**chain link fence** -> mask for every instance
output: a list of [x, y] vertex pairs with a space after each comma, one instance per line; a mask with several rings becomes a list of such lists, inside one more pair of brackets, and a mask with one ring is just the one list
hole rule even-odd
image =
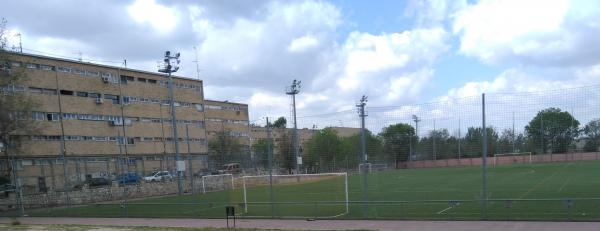
[[[66, 159], [40, 158], [33, 161], [10, 161], [17, 171], [18, 193], [9, 193], [3, 204], [3, 215], [24, 213], [45, 216], [205, 217], [223, 217], [225, 206], [234, 206], [241, 217], [270, 217], [463, 220], [483, 219], [500, 220], [600, 220], [599, 193], [600, 182], [596, 180], [600, 163], [600, 85], [576, 88], [523, 93], [498, 93], [460, 98], [443, 98], [430, 103], [383, 107], [366, 105], [364, 114], [365, 122], [363, 131], [359, 109], [319, 115], [298, 116], [298, 130], [265, 126], [266, 121], [258, 121], [256, 126], [250, 126], [250, 137], [230, 138], [217, 134], [207, 141], [208, 151], [204, 154], [182, 152], [181, 157], [186, 163], [182, 187], [185, 195], [178, 196], [175, 154], [158, 151], [155, 155], [129, 155], [86, 157], [68, 155]], [[129, 182], [128, 173], [135, 173], [138, 181]], [[248, 177], [260, 179], [261, 184], [251, 182]], [[155, 176], [162, 171], [170, 173], [163, 177]]]

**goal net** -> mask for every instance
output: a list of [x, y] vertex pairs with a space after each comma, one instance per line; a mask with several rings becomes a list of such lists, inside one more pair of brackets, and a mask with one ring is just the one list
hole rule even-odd
[[365, 170], [368, 174], [369, 173], [376, 171], [383, 171], [388, 169], [388, 165], [386, 164], [380, 164], [366, 163], [364, 164], [359, 164], [359, 170], [358, 168], [359, 173], [363, 173]]
[[244, 217], [275, 217], [298, 218], [314, 217], [317, 218], [330, 218], [342, 216], [348, 213], [348, 182], [347, 173], [324, 173], [320, 174], [275, 175], [242, 176], [243, 209], [245, 213]]
[[494, 154], [493, 162], [493, 166], [507, 164], [525, 163], [529, 164], [532, 163], [532, 153], [530, 152], [518, 152], [516, 153], [506, 153]]
[[203, 193], [218, 191], [231, 190], [235, 189], [234, 178], [232, 174], [222, 174], [218, 175], [210, 175], [202, 176], [201, 184]]

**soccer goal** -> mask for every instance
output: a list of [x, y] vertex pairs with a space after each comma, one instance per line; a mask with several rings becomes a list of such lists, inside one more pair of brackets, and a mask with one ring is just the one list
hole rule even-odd
[[273, 175], [243, 176], [242, 179], [243, 207], [245, 217], [269, 217], [302, 218], [310, 217], [313, 218], [332, 218], [342, 216], [347, 214], [349, 210], [348, 185], [348, 178], [347, 173], [322, 173], [320, 174]]
[[358, 168], [359, 173], [363, 173], [365, 171], [368, 173], [370, 173], [374, 171], [383, 171], [388, 169], [388, 165], [386, 164], [380, 164], [366, 163], [364, 164], [359, 164], [359, 170]]
[[493, 166], [504, 164], [526, 163], [531, 164], [532, 162], [532, 153], [530, 152], [518, 152], [516, 153], [508, 153], [494, 154], [493, 162]]
[[231, 190], [235, 189], [234, 178], [232, 174], [222, 174], [218, 175], [210, 175], [202, 176], [202, 190], [203, 194], [207, 192], [222, 191], [227, 190]]

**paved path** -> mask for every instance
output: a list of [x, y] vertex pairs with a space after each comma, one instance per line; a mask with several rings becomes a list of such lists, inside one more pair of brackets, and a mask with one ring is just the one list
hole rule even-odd
[[[374, 221], [352, 220], [319, 220], [315, 221], [297, 220], [244, 219], [237, 221], [237, 227], [250, 228], [275, 229], [327, 230], [337, 230], [360, 229], [391, 231], [438, 231], [442, 230], [447, 231], [477, 231], [481, 230], [486, 231], [515, 231], [519, 230], [530, 231], [563, 231], [567, 230], [576, 231], [600, 231], [600, 222], [522, 222], [500, 221]], [[226, 227], [226, 221], [222, 219], [160, 219], [138, 218], [50, 218], [24, 217], [18, 219], [24, 224], [65, 224], [88, 225], [133, 226], [174, 227]], [[9, 223], [11, 219], [5, 218], [0, 218], [0, 223]]]

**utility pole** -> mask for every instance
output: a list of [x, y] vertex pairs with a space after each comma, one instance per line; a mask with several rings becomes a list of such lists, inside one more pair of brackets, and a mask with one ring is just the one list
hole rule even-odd
[[[360, 141], [361, 149], [361, 158], [363, 167], [364, 169], [367, 165], [366, 140], [365, 139], [365, 120], [366, 114], [364, 108], [366, 106], [367, 98], [364, 94], [361, 98], [360, 102], [356, 104], [356, 105], [359, 110], [359, 116], [361, 119], [361, 143]], [[367, 200], [368, 202], [367, 179], [367, 173], [366, 169], [362, 171], [363, 173], [363, 216], [366, 218], [368, 215], [368, 207]], [[360, 171], [360, 164], [359, 169]]]
[[183, 191], [183, 179], [182, 175], [185, 167], [185, 163], [181, 161], [179, 150], [178, 141], [177, 123], [176, 116], [175, 103], [173, 85], [172, 73], [177, 72], [179, 68], [178, 64], [180, 63], [179, 56], [180, 58], [180, 53], [177, 53], [172, 57], [170, 51], [166, 51], [164, 57], [164, 66], [158, 72], [166, 73], [168, 78], [168, 83], [169, 97], [171, 113], [171, 118], [174, 147], [175, 147], [176, 161], [178, 180], [178, 195], [181, 195]]
[[[419, 135], [418, 130], [418, 124], [421, 120], [418, 116], [414, 115], [412, 115], [412, 118], [415, 123], [415, 136], [417, 140], [415, 150], [418, 150], [418, 144], [419, 142], [418, 133]], [[414, 158], [411, 155], [410, 159]]]
[[296, 108], [295, 97], [300, 91], [301, 85], [301, 81], [296, 81], [298, 80], [294, 79], [292, 85], [286, 90], [286, 94], [292, 96], [293, 119], [294, 126], [293, 135], [293, 146], [295, 166], [296, 171], [295, 175], [300, 173], [299, 164], [300, 160], [299, 159], [299, 143], [297, 127]]

